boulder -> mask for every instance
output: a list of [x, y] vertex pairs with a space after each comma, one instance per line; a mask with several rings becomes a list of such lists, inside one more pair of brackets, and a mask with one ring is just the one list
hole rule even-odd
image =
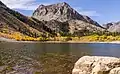
[[[120, 59], [115, 57], [110, 57], [96, 56], [85, 56], [81, 58], [75, 63], [75, 64], [74, 68], [72, 72], [72, 74], [120, 74], [119, 72], [120, 68], [119, 69], [120, 63]], [[114, 72], [117, 70], [118, 73]]]

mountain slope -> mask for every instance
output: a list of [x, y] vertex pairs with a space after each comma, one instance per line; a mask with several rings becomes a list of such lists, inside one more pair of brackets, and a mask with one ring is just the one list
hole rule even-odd
[[52, 35], [52, 31], [48, 28], [46, 28], [48, 27], [44, 25], [43, 22], [37, 21], [37, 20], [30, 17], [25, 16], [16, 11], [12, 10], [7, 7], [0, 1], [0, 32], [3, 32], [4, 30], [8, 32], [5, 32], [11, 34], [11, 33], [18, 32], [25, 35], [33, 37], [38, 37], [42, 35], [43, 33], [50, 32]]

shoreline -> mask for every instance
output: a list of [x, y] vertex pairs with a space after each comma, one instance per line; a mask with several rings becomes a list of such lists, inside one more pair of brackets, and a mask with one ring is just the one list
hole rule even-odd
[[93, 41], [91, 42], [87, 41], [89, 42], [76, 41], [65, 41], [67, 42], [59, 41], [48, 41], [44, 43], [84, 43], [88, 44], [86, 43], [90, 44], [88, 43], [95, 44], [93, 43], [98, 43], [102, 44], [100, 43], [111, 44], [120, 44], [120, 41], [116, 41], [106, 42], [99, 42], [95, 41], [97, 42]]
[[88, 41], [18, 41], [14, 39], [9, 39], [2, 37], [0, 37], [0, 42], [10, 42], [23, 43], [99, 43], [112, 44], [120, 44], [120, 41], [112, 41], [108, 42], [106, 41], [107, 42], [97, 41], [90, 41], [92, 42]]
[[15, 43], [13, 42], [18, 43], [59, 43], [57, 44], [62, 43], [75, 43], [88, 44], [95, 44], [93, 43], [100, 44], [120, 44], [120, 41], [116, 41], [108, 42], [87, 42], [75, 41], [69, 41], [65, 42], [61, 41], [1, 41], [1, 43], [6, 42], [11, 42]]

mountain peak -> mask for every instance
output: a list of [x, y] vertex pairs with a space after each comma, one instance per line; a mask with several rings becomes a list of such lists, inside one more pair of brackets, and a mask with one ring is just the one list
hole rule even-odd
[[33, 17], [41, 21], [43, 20], [46, 21], [54, 20], [62, 22], [64, 22], [72, 20], [79, 20], [90, 23], [96, 25], [100, 25], [95, 21], [94, 21], [90, 18], [87, 16], [82, 15], [80, 14], [75, 10], [67, 3], [66, 2], [62, 2], [62, 3], [53, 4], [44, 6], [45, 5], [40, 5], [34, 12], [32, 17]]
[[65, 2], [63, 2], [61, 3], [53, 4], [45, 6], [44, 5], [40, 5], [35, 11], [33, 14], [33, 17], [38, 19], [41, 20], [49, 21], [52, 20], [57, 20], [58, 21], [63, 22], [75, 19], [77, 19], [81, 20], [85, 18], [76, 11], [72, 8], [71, 8], [69, 4]]

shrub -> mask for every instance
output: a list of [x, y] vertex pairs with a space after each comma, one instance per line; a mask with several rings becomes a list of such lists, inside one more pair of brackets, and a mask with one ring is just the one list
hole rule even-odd
[[73, 39], [70, 37], [68, 37], [64, 40], [67, 41], [71, 41]]

